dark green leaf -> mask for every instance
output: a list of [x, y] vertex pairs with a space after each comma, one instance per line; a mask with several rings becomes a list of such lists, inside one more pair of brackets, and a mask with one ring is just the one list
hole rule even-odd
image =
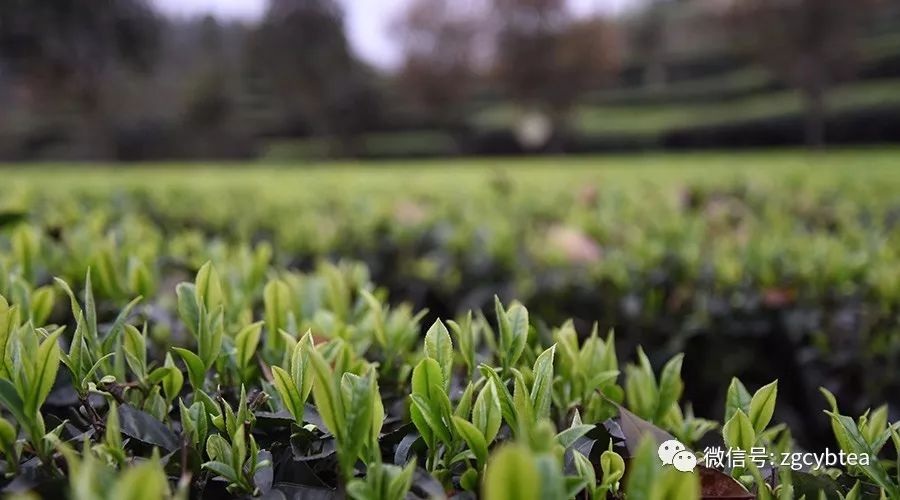
[[158, 419], [147, 413], [128, 405], [122, 405], [117, 409], [122, 433], [133, 438], [148, 444], [159, 447], [167, 451], [175, 451], [178, 447], [177, 436]]

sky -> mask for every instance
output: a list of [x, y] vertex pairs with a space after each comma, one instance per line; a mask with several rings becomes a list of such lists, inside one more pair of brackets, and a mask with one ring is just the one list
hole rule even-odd
[[[344, 5], [349, 38], [356, 52], [365, 60], [380, 67], [391, 68], [399, 63], [399, 54], [389, 32], [389, 25], [412, 0], [338, 0]], [[188, 17], [212, 14], [222, 19], [243, 19], [251, 21], [261, 18], [265, 11], [267, 0], [150, 0], [160, 11], [167, 15], [177, 17]], [[577, 13], [588, 13], [596, 11], [611, 12], [619, 12], [637, 0], [569, 0], [571, 8]]]

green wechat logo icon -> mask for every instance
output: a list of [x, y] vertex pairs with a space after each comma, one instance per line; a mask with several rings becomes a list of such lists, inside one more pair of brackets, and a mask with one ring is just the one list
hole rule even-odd
[[697, 457], [680, 442], [676, 440], [667, 440], [660, 445], [658, 449], [658, 456], [664, 465], [671, 465], [680, 472], [689, 472], [693, 471], [697, 464]]

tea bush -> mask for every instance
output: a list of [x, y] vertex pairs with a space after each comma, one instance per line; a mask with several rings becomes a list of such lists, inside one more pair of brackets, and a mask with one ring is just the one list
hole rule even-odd
[[[797, 437], [806, 445], [824, 440], [831, 430], [816, 418], [819, 385], [825, 384], [856, 414], [900, 391], [897, 367], [900, 362], [898, 252], [896, 152], [875, 150], [836, 153], [810, 158], [797, 154], [651, 156], [613, 159], [486, 160], [468, 163], [374, 164], [362, 167], [341, 165], [294, 170], [263, 166], [248, 169], [164, 166], [127, 170], [42, 167], [3, 171], [0, 186], [0, 249], [0, 291], [10, 295], [7, 275], [22, 261], [26, 277], [45, 286], [57, 275], [76, 287], [83, 286], [86, 267], [93, 266], [96, 295], [120, 305], [139, 294], [153, 301], [209, 259], [221, 264], [230, 254], [242, 253], [241, 265], [258, 268], [251, 281], [264, 279], [267, 267], [310, 270], [322, 259], [351, 258], [367, 264], [373, 282], [385, 287], [396, 302], [407, 302], [428, 321], [491, 308], [493, 294], [528, 304], [537, 320], [557, 325], [571, 318], [578, 333], [586, 336], [594, 322], [619, 333], [621, 355], [643, 345], [655, 366], [681, 351], [696, 362], [684, 366], [687, 395], [699, 413], [721, 417], [722, 383], [737, 373], [756, 385], [779, 377], [786, 399], [778, 411], [795, 425]], [[29, 222], [27, 228], [16, 228], [16, 220]]]
[[[0, 191], [0, 438], [5, 492], [81, 498], [208, 498], [243, 495], [378, 498], [452, 496], [500, 498], [802, 498], [898, 498], [897, 418], [883, 405], [898, 389], [897, 199], [890, 153], [856, 154], [871, 164], [868, 173], [838, 167], [847, 157], [825, 156], [814, 170], [792, 157], [772, 157], [773, 167], [735, 174], [707, 156], [673, 159], [690, 177], [634, 161], [627, 171], [574, 162], [566, 172], [527, 163], [490, 172], [459, 167], [423, 173], [409, 168], [293, 172], [265, 167], [251, 173], [225, 170], [5, 171]], [[829, 445], [872, 461], [816, 470], [802, 463], [701, 467], [691, 475], [660, 464], [656, 447], [675, 438], [705, 463], [722, 447], [791, 457]]]
[[[362, 265], [322, 265], [312, 274], [265, 268], [250, 252], [227, 257], [222, 273], [206, 262], [190, 281], [177, 284], [174, 295], [149, 304], [139, 296], [120, 308], [94, 294], [93, 271], [86, 273], [83, 293], [77, 293], [63, 280], [36, 288], [17, 271], [12, 276], [12, 301], [0, 297], [0, 402], [3, 408], [0, 436], [6, 491], [76, 498], [213, 498], [225, 495], [305, 496], [389, 499], [476, 495], [491, 499], [552, 498], [752, 498], [818, 498], [900, 498], [900, 470], [892, 457], [900, 441], [900, 423], [889, 424], [886, 405], [855, 419], [842, 414], [834, 397], [823, 388], [835, 437], [842, 451], [872, 458], [864, 464], [800, 472], [785, 464], [761, 467], [754, 464], [680, 472], [659, 462], [657, 444], [673, 438], [699, 451], [702, 443], [717, 443], [748, 452], [762, 446], [780, 458], [798, 451], [787, 425], [771, 425], [778, 395], [778, 380], [751, 393], [735, 378], [727, 392], [724, 423], [697, 418], [683, 400], [682, 355], [675, 356], [657, 373], [640, 347], [634, 363], [619, 364], [614, 333], [579, 338], [570, 321], [554, 328], [533, 322], [522, 303], [504, 304], [495, 297], [493, 317], [471, 313], [429, 325], [420, 343], [421, 317], [405, 305], [388, 305], [384, 290], [372, 286]], [[69, 304], [64, 324], [46, 324], [58, 291]]]

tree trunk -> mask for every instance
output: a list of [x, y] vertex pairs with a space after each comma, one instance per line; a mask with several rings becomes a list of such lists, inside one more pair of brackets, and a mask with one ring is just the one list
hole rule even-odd
[[806, 145], [810, 148], [816, 150], [823, 149], [825, 145], [825, 133], [826, 103], [824, 86], [819, 81], [808, 86], [805, 90], [805, 99], [806, 103], [804, 132]]

